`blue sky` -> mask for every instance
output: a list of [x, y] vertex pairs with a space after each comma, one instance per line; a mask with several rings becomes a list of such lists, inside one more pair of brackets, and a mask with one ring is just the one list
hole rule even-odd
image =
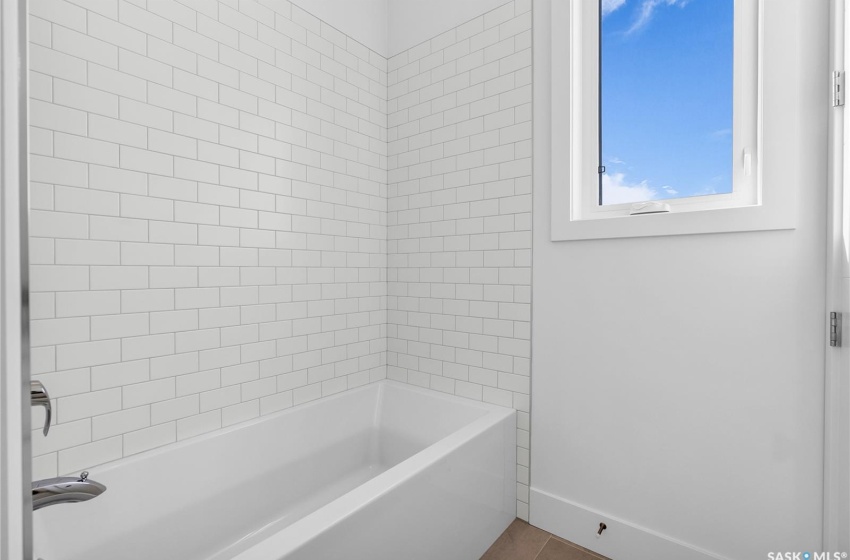
[[603, 12], [602, 35], [602, 163], [608, 169], [603, 178], [603, 200], [605, 204], [732, 192], [732, 135], [733, 0], [601, 0]]

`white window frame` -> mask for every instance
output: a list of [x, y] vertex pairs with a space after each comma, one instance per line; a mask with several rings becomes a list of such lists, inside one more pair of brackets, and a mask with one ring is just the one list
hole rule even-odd
[[575, 0], [552, 3], [552, 240], [567, 240], [688, 234], [781, 229], [793, 229], [795, 225], [795, 192], [785, 183], [766, 188], [762, 181], [762, 106], [763, 0], [735, 0], [733, 105], [733, 193], [664, 200], [672, 208], [670, 213], [630, 215], [631, 204], [599, 205], [598, 147], [599, 49], [599, 9], [597, 0]]

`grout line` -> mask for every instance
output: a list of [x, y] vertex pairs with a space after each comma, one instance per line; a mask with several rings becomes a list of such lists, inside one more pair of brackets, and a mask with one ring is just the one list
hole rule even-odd
[[547, 534], [549, 535], [536, 555], [535, 555], [533, 560], [537, 560], [537, 559], [542, 553], [546, 546], [552, 539], [552, 534]]

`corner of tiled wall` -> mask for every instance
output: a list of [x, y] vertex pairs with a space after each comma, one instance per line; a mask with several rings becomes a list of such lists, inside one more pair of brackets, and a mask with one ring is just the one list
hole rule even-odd
[[514, 0], [389, 59], [389, 161], [388, 378], [517, 409], [518, 517], [528, 520], [530, 371], [532, 75], [530, 0]]
[[30, 3], [32, 345], [34, 375], [50, 386], [58, 416], [49, 438], [34, 437], [34, 475], [39, 478], [69, 473], [387, 377], [517, 409], [518, 517], [528, 518], [531, 226], [531, 2], [515, 0], [387, 60], [286, 0], [37, 0]]

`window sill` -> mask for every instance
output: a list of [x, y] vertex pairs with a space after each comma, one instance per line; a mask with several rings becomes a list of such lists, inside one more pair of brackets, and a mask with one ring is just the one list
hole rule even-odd
[[553, 204], [551, 237], [552, 241], [559, 241], [683, 235], [796, 229], [796, 220], [793, 201], [774, 199], [771, 204], [720, 209], [609, 217], [586, 219], [570, 219], [562, 206]]

